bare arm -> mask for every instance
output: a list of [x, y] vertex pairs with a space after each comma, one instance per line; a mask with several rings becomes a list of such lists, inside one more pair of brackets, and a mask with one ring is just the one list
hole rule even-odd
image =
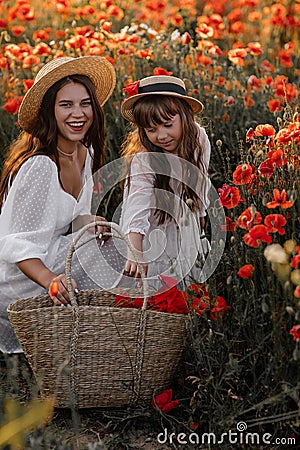
[[[128, 238], [131, 243], [136, 251], [136, 254], [139, 260], [143, 265], [146, 275], [147, 273], [148, 266], [143, 263], [143, 235], [139, 233], [133, 232], [128, 233]], [[141, 274], [137, 264], [135, 260], [136, 259], [130, 250], [128, 248], [127, 256], [127, 260], [125, 266], [125, 275], [126, 273], [130, 276], [135, 276], [136, 278], [140, 278]]]
[[[50, 291], [52, 283], [57, 280], [59, 284], [59, 292], [54, 296], [50, 296], [55, 304], [65, 304], [70, 303], [70, 298], [68, 293], [67, 288], [66, 278], [64, 274], [57, 275], [45, 266], [40, 259], [36, 258], [31, 258], [18, 262], [17, 264], [20, 270], [30, 279], [44, 288]], [[72, 281], [73, 289], [77, 289], [77, 284], [73, 279]]]

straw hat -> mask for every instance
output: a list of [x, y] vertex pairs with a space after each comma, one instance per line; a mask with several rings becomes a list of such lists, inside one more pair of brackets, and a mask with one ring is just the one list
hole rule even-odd
[[19, 125], [25, 130], [30, 132], [38, 119], [39, 112], [43, 98], [48, 89], [61, 79], [67, 76], [78, 74], [85, 75], [89, 77], [95, 86], [97, 97], [101, 106], [106, 102], [112, 93], [115, 86], [116, 80], [115, 71], [111, 63], [104, 58], [99, 56], [85, 56], [76, 58], [70, 57], [65, 57], [54, 59], [49, 62], [39, 70], [32, 86], [25, 95], [21, 104], [18, 115]]
[[150, 76], [128, 85], [123, 91], [128, 93], [128, 97], [123, 102], [121, 106], [121, 112], [124, 118], [129, 121], [134, 122], [133, 108], [136, 101], [145, 96], [150, 95], [165, 95], [177, 97], [183, 99], [188, 102], [192, 109], [194, 114], [199, 113], [203, 108], [203, 104], [198, 100], [192, 97], [187, 96], [185, 84], [180, 78], [164, 75], [159, 75], [157, 76]]

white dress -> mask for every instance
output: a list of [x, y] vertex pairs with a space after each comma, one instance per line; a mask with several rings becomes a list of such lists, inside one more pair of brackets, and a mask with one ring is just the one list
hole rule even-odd
[[[12, 329], [7, 317], [6, 307], [15, 299], [32, 297], [46, 292], [43, 288], [25, 276], [15, 263], [30, 258], [38, 258], [52, 271], [57, 274], [65, 273], [65, 261], [66, 253], [73, 238], [74, 234], [67, 234], [72, 220], [81, 215], [91, 213], [91, 204], [93, 184], [91, 173], [91, 158], [88, 151], [82, 174], [82, 182], [83, 188], [78, 200], [63, 190], [59, 182], [56, 164], [47, 156], [37, 155], [30, 158], [22, 165], [10, 187], [0, 215], [0, 351], [7, 353], [17, 353], [22, 351]], [[114, 283], [110, 280], [110, 265], [106, 267], [104, 259], [99, 253], [99, 246], [95, 239], [80, 249], [73, 258], [72, 267], [72, 276], [77, 282], [80, 289], [106, 288]], [[107, 247], [108, 259], [115, 261], [114, 255], [110, 255], [110, 243], [103, 247]]]
[[[163, 153], [163, 158], [167, 158], [168, 163], [166, 168], [164, 160], [155, 163], [161, 174], [170, 174], [170, 185], [174, 193], [167, 194], [167, 198], [163, 198], [166, 193], [154, 188], [155, 173], [150, 162], [151, 155], [159, 158], [158, 154], [150, 154], [146, 152], [137, 153], [133, 158], [130, 167], [130, 181], [126, 180], [125, 185], [120, 225], [124, 233], [135, 232], [143, 235], [143, 257], [148, 266], [147, 282], [155, 289], [160, 286], [157, 275], [161, 274], [175, 278], [179, 281], [190, 281], [197, 279], [206, 256], [210, 248], [210, 244], [204, 236], [200, 224], [200, 218], [206, 215], [205, 211], [208, 204], [208, 194], [210, 183], [207, 174], [209, 164], [211, 147], [208, 137], [204, 129], [198, 125], [200, 143], [203, 150], [203, 160], [204, 172], [199, 170], [191, 164], [174, 155]], [[202, 192], [202, 198], [203, 206], [200, 211], [192, 212], [180, 198], [180, 182], [183, 178], [183, 169], [187, 165], [191, 178], [197, 179], [196, 193]], [[155, 212], [158, 205], [173, 216], [172, 220], [159, 225]], [[193, 187], [186, 179], [187, 186]]]

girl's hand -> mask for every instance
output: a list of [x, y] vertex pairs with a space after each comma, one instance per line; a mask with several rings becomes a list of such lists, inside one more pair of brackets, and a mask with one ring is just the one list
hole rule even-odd
[[[132, 256], [130, 252], [128, 252], [128, 258], [126, 262], [124, 271], [124, 275], [131, 276], [129, 277], [141, 278], [142, 275], [139, 267], [137, 263], [132, 258]], [[140, 265], [144, 268], [145, 276], [147, 276], [148, 266], [147, 264], [141, 261], [140, 260]]]
[[143, 258], [143, 249], [142, 245], [143, 241], [143, 235], [139, 233], [133, 232], [129, 232], [128, 236], [129, 240], [134, 248], [135, 250], [136, 258], [128, 248], [127, 255], [127, 259], [124, 270], [124, 275], [125, 275], [137, 278], [141, 278], [141, 274], [140, 270], [136, 261], [137, 256], [138, 260], [143, 267], [145, 272], [145, 276], [147, 275], [148, 265], [144, 263]]
[[[64, 273], [53, 278], [49, 285], [48, 292], [54, 304], [59, 306], [66, 305], [70, 304], [71, 300], [68, 291], [67, 286], [66, 275], [65, 277]], [[73, 278], [71, 281], [73, 289], [75, 296], [78, 292], [78, 287], [76, 282]]]

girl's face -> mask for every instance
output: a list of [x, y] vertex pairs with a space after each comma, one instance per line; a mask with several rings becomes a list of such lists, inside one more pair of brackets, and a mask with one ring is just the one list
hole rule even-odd
[[78, 83], [70, 82], [61, 88], [58, 92], [56, 96], [54, 111], [58, 129], [58, 137], [64, 140], [74, 142], [81, 141], [92, 124], [94, 116], [92, 106], [91, 99], [84, 85]]
[[177, 154], [177, 150], [181, 139], [182, 133], [182, 125], [180, 116], [177, 114], [169, 119], [165, 121], [161, 124], [157, 125], [152, 124], [152, 126], [145, 128], [145, 132], [147, 137], [151, 143], [161, 148], [165, 151], [169, 153]]

